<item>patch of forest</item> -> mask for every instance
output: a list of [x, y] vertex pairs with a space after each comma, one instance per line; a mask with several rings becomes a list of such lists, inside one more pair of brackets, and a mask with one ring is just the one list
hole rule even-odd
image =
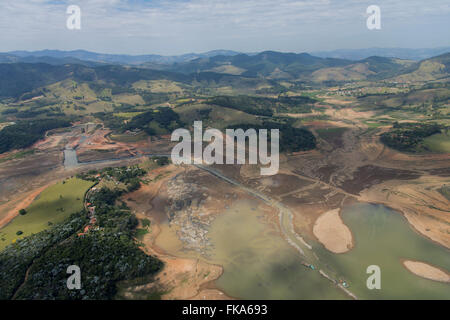
[[268, 139], [271, 139], [271, 129], [279, 129], [280, 135], [280, 139], [279, 144], [280, 152], [295, 152], [311, 150], [316, 147], [316, 139], [314, 135], [306, 129], [293, 127], [291, 123], [287, 122], [263, 121], [262, 125], [250, 124], [241, 124], [228, 128], [231, 129], [237, 129], [239, 128], [244, 130], [253, 129], [257, 130], [262, 129], [268, 129]]
[[41, 119], [37, 120], [32, 120], [20, 121], [7, 127], [0, 131], [0, 154], [11, 150], [25, 148], [30, 146], [44, 137], [46, 131], [58, 128], [67, 127], [71, 125], [70, 121], [65, 119]]
[[[166, 107], [158, 107], [158, 108], [145, 111], [138, 115], [132, 118], [126, 123], [121, 118], [114, 116], [114, 113], [110, 112], [102, 112], [93, 114], [105, 124], [105, 126], [118, 133], [122, 133], [128, 130], [140, 130], [144, 131], [150, 136], [166, 134], [170, 134], [174, 130], [184, 126], [183, 122], [180, 119], [179, 115], [170, 108]], [[134, 111], [141, 111], [138, 109], [134, 109]]]
[[425, 138], [435, 134], [440, 133], [442, 128], [440, 125], [433, 123], [400, 123], [396, 122], [393, 126], [393, 129], [388, 132], [382, 134], [380, 140], [387, 146], [400, 151], [407, 151], [412, 152], [416, 151]]
[[256, 97], [240, 95], [241, 96], [218, 96], [208, 99], [206, 103], [210, 104], [230, 108], [242, 111], [250, 114], [270, 117], [276, 112], [282, 113], [286, 112], [297, 113], [307, 113], [311, 112], [313, 103], [317, 101], [309, 97], [303, 96], [290, 97], [286, 96], [281, 96], [277, 98]]
[[132, 130], [139, 129], [145, 131], [148, 135], [152, 136], [158, 134], [168, 134], [184, 125], [180, 119], [179, 115], [169, 108], [164, 107], [160, 107], [150, 111], [145, 112], [134, 117], [124, 126], [124, 130]]
[[[85, 210], [73, 215], [64, 222], [44, 231], [17, 241], [0, 252], [0, 299], [60, 299], [69, 300], [92, 299], [113, 299], [117, 292], [117, 283], [122, 280], [143, 279], [151, 280], [152, 276], [162, 268], [163, 263], [155, 257], [147, 255], [141, 250], [135, 239], [138, 221], [127, 206], [119, 198], [128, 191], [139, 187], [139, 180], [146, 172], [138, 167], [122, 167], [120, 168], [108, 168], [100, 172], [90, 172], [88, 176], [105, 175], [119, 180], [126, 185], [127, 189], [111, 189], [104, 187], [90, 192], [87, 199], [95, 209], [95, 222], [93, 226]], [[67, 268], [72, 265], [80, 266], [81, 273], [81, 290], [69, 290], [66, 285], [68, 277]], [[88, 223], [92, 227], [86, 232]]]

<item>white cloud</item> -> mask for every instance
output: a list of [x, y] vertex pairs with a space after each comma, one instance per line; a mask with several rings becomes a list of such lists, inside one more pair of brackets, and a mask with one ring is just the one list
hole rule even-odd
[[[406, 26], [413, 26], [425, 22], [450, 20], [450, 7], [447, 0], [431, 0], [426, 2], [415, 0], [392, 1], [384, 0], [371, 1], [351, 0], [278, 0], [201, 0], [177, 1], [159, 0], [155, 1], [133, 0], [73, 0], [69, 1], [43, 0], [2, 0], [0, 4], [0, 51], [15, 49], [52, 47], [65, 49], [84, 48], [101, 51], [142, 53], [147, 52], [158, 52], [177, 53], [222, 48], [250, 51], [265, 49], [301, 51], [308, 49], [319, 49], [332, 45], [337, 45], [336, 40], [345, 37], [354, 37], [353, 47], [360, 47], [359, 43], [365, 43], [361, 37], [365, 36], [365, 9], [374, 2], [381, 7], [383, 30], [387, 43], [395, 41], [394, 36], [403, 42], [409, 37], [401, 37], [397, 32]], [[82, 30], [73, 32], [65, 29], [66, 7], [70, 4], [78, 4], [82, 10]], [[428, 25], [429, 30], [424, 30], [423, 34], [431, 33], [427, 41], [436, 37]]]

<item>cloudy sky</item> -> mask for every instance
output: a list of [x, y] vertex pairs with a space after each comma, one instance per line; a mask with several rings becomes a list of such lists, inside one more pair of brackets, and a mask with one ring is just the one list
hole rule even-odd
[[[286, 0], [94, 0], [0, 0], [0, 51], [54, 49], [67, 50], [82, 49], [107, 53], [147, 54], [151, 53], [168, 55], [192, 52], [203, 52], [216, 49], [227, 49], [245, 52], [272, 50], [288, 52], [298, 52], [352, 48], [385, 47], [428, 48], [444, 46], [450, 46], [450, 0]], [[367, 15], [366, 10], [369, 5], [378, 5], [381, 10], [381, 30], [368, 30], [366, 26]], [[68, 30], [66, 26], [68, 16], [66, 12], [68, 5], [78, 5], [81, 9], [81, 30]]]

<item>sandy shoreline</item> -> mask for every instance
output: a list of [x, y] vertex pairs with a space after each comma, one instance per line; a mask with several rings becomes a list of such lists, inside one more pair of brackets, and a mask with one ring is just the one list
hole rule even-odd
[[408, 260], [404, 260], [402, 263], [405, 268], [412, 273], [420, 277], [427, 279], [441, 282], [450, 283], [450, 275], [445, 271], [441, 269], [423, 262], [417, 261]]
[[[156, 276], [156, 281], [133, 289], [153, 290], [151, 288], [164, 292], [160, 299], [167, 300], [227, 300], [232, 299], [216, 287], [214, 282], [223, 274], [223, 267], [206, 262], [200, 259], [188, 258], [184, 258], [171, 255], [155, 245], [155, 241], [161, 231], [160, 226], [153, 220], [150, 233], [144, 236], [142, 243], [144, 244], [144, 251], [148, 254], [154, 255], [159, 259], [164, 262], [164, 267]], [[142, 219], [149, 218], [145, 215], [136, 215]]]
[[175, 256], [167, 252], [163, 249], [157, 246], [156, 239], [161, 235], [161, 228], [159, 220], [155, 215], [159, 209], [153, 205], [153, 199], [157, 197], [161, 197], [165, 198], [165, 190], [162, 186], [179, 173], [184, 172], [184, 168], [179, 168], [171, 166], [156, 169], [149, 173], [149, 175], [156, 176], [163, 173], [167, 174], [157, 181], [147, 185], [142, 185], [140, 189], [126, 196], [133, 201], [126, 201], [139, 219], [149, 219], [151, 222], [148, 233], [141, 240], [143, 245], [142, 249], [148, 254], [155, 256], [164, 262], [164, 267], [156, 276], [156, 281], [136, 287], [130, 289], [125, 296], [131, 299], [136, 292], [151, 292], [155, 290], [163, 293], [160, 299], [167, 300], [223, 300], [232, 299], [215, 286], [215, 280], [219, 278], [223, 272], [222, 266], [209, 263], [198, 258], [191, 258]]
[[335, 209], [326, 212], [318, 217], [313, 227], [313, 232], [317, 239], [324, 245], [326, 249], [334, 253], [343, 253], [347, 252], [353, 248], [353, 238], [352, 234], [350, 230], [344, 223], [341, 218], [339, 213], [341, 209]]
[[450, 249], [450, 235], [448, 225], [450, 221], [450, 217], [446, 214], [449, 201], [436, 191], [436, 187], [445, 183], [448, 179], [444, 177], [436, 177], [424, 176], [409, 183], [394, 180], [377, 185], [363, 191], [358, 200], [364, 202], [382, 204], [398, 212], [404, 217], [413, 230], [422, 236], [427, 238], [435, 243]]

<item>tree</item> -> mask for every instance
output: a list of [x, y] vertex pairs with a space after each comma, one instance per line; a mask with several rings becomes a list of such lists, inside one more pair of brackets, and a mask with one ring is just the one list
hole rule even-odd
[[24, 215], [28, 213], [27, 212], [25, 209], [20, 209], [19, 212], [20, 215]]
[[169, 162], [168, 157], [158, 157], [157, 156], [156, 161], [159, 166], [164, 166], [168, 164], [169, 164]]

